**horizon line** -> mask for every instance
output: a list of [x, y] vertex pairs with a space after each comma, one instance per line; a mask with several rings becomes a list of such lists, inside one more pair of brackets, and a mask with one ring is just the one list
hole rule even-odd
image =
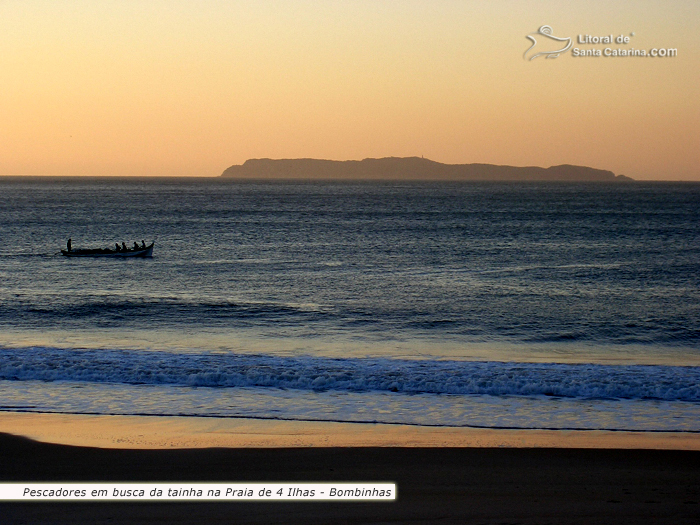
[[[474, 180], [420, 179], [372, 178], [323, 178], [301, 177], [251, 177], [247, 178], [225, 177], [218, 175], [0, 175], [0, 180], [14, 178], [35, 178], [48, 179], [52, 178], [77, 179], [173, 179], [209, 179], [222, 180], [228, 182], [253, 181], [300, 181], [323, 182], [347, 182], [362, 181], [371, 182], [375, 181], [394, 182], [424, 182], [463, 183], [487, 183], [491, 182], [506, 183], [607, 183], [616, 181], [575, 181], [549, 180], [490, 180], [482, 179]], [[700, 179], [632, 179], [633, 182], [687, 183], [700, 183]]]

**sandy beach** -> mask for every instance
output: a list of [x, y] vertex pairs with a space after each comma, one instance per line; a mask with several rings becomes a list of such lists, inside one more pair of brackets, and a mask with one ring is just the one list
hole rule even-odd
[[0, 412], [0, 432], [29, 438], [41, 442], [87, 447], [133, 449], [329, 447], [392, 447], [565, 448], [646, 449], [691, 450], [700, 451], [700, 434], [653, 432], [574, 431], [488, 429], [464, 427], [434, 427], [403, 425], [292, 421], [237, 418], [80, 415], [20, 412]]
[[203, 418], [164, 418], [6, 413], [0, 415], [0, 481], [396, 481], [399, 498], [391, 503], [49, 503], [0, 503], [0, 514], [6, 523], [436, 523], [555, 523], [697, 523], [700, 518], [700, 455], [697, 436], [600, 432], [532, 432], [369, 425], [321, 424]]

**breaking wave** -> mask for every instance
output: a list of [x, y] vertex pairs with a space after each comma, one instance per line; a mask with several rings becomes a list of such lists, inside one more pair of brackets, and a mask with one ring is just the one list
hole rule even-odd
[[700, 402], [700, 367], [645, 365], [622, 365], [397, 360], [376, 358], [358, 358], [338, 359], [318, 357], [284, 357], [260, 355], [199, 354], [114, 350], [84, 350], [32, 347], [0, 349], [0, 380], [27, 381], [59, 381], [227, 388], [244, 387], [266, 387], [315, 391], [338, 391], [355, 392], [378, 391], [413, 394], [487, 395], [496, 396], [554, 396], [562, 398], [652, 400]]

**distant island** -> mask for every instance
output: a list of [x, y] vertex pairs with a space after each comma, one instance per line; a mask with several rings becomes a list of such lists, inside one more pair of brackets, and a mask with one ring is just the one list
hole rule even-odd
[[264, 179], [324, 179], [339, 180], [362, 179], [472, 181], [588, 181], [611, 182], [634, 181], [623, 175], [616, 176], [613, 172], [584, 166], [562, 165], [545, 168], [533, 166], [519, 167], [488, 164], [445, 164], [420, 157], [387, 157], [387, 158], [341, 161], [314, 159], [251, 159], [240, 165], [234, 165], [226, 169], [221, 176], [226, 178], [247, 179], [253, 178]]

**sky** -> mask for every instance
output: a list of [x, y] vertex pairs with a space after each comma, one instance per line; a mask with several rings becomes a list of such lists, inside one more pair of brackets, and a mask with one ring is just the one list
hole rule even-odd
[[[137, 0], [0, 0], [0, 175], [163, 176], [218, 176], [228, 166], [253, 158], [321, 158], [343, 160], [396, 156], [421, 156], [444, 163], [488, 163], [520, 166], [574, 164], [606, 169], [638, 179], [700, 181], [700, 35], [700, 2], [675, 0], [634, 2], [498, 0], [253, 0]], [[675, 49], [677, 56], [574, 56], [574, 50]], [[629, 44], [579, 44], [578, 35], [605, 36], [629, 36]], [[545, 25], [556, 38], [571, 38], [571, 46], [554, 59], [534, 52], [558, 50], [560, 42], [538, 32]]]

